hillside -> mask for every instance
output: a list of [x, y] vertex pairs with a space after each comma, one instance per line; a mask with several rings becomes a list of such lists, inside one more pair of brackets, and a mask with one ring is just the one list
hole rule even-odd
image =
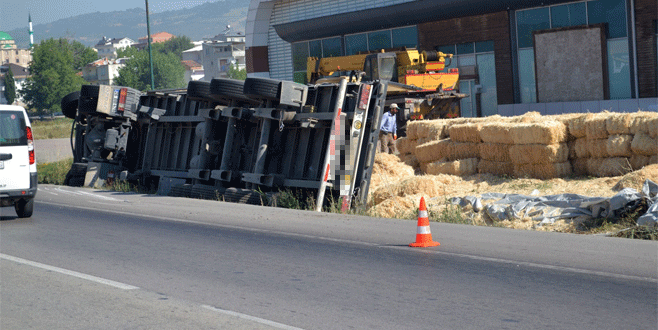
[[[35, 43], [51, 38], [67, 37], [80, 42], [88, 46], [93, 46], [104, 36], [111, 37], [128, 37], [136, 41], [147, 34], [145, 8], [134, 8], [125, 11], [101, 12], [80, 15], [46, 24], [40, 24], [34, 21], [34, 31]], [[176, 10], [150, 14], [151, 34], [164, 31], [177, 35], [184, 35], [196, 40], [213, 37], [225, 30], [226, 25], [231, 25], [231, 30], [235, 32], [244, 32], [248, 7], [248, 2], [236, 0], [220, 0], [210, 3], [206, 3], [192, 8]], [[18, 47], [24, 48], [28, 46], [29, 40], [26, 28], [20, 28], [8, 32], [16, 41]]]

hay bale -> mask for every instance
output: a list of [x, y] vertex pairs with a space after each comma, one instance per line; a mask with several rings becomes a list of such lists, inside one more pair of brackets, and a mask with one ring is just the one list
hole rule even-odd
[[607, 152], [609, 156], [616, 157], [630, 157], [632, 153], [631, 148], [631, 144], [633, 140], [633, 136], [629, 134], [620, 134], [616, 135], [610, 135], [607, 140], [606, 147]]
[[607, 149], [607, 144], [608, 140], [607, 138], [603, 139], [591, 139], [587, 138], [587, 144], [589, 153], [589, 157], [596, 158], [604, 158], [609, 156]]
[[658, 182], [658, 164], [652, 164], [644, 167], [640, 169], [627, 174], [622, 177], [613, 188], [613, 190], [618, 191], [625, 188], [632, 188], [638, 191], [641, 191], [645, 181], [648, 179], [654, 182]]
[[658, 155], [654, 155], [650, 157], [649, 163], [652, 164], [658, 164]]
[[439, 175], [423, 175], [411, 177], [401, 181], [397, 184], [400, 186], [399, 192], [399, 196], [404, 196], [422, 194], [428, 197], [441, 196], [452, 190], [451, 185], [461, 182], [461, 178], [454, 176], [441, 174]]
[[607, 132], [606, 125], [607, 113], [600, 113], [594, 114], [585, 119], [586, 131], [586, 137], [589, 139], [602, 139], [607, 138], [608, 133]]
[[413, 176], [415, 172], [413, 168], [401, 162], [397, 156], [391, 154], [377, 153], [374, 161], [370, 183], [370, 189], [374, 191], [378, 186], [385, 185], [389, 185], [409, 176]]
[[[394, 196], [376, 204], [368, 210], [369, 215], [376, 217], [389, 218], [408, 219], [417, 210], [420, 197], [415, 198], [411, 196], [400, 197], [398, 196]], [[418, 201], [414, 200], [418, 199]]]
[[448, 162], [439, 162], [429, 163], [427, 166], [427, 174], [435, 175], [442, 174], [446, 174], [459, 176], [463, 176], [472, 175], [477, 173], [478, 158], [468, 158], [470, 159], [465, 159]]
[[451, 140], [455, 142], [466, 142], [477, 143], [481, 142], [480, 134], [479, 132], [482, 126], [482, 123], [467, 123], [463, 124], [452, 125], [448, 129], [448, 134]]
[[414, 168], [416, 168], [420, 166], [420, 163], [415, 155], [411, 154], [407, 154], [400, 157], [403, 163], [410, 166]]
[[419, 126], [419, 121], [407, 121], [406, 127], [407, 125], [406, 132], [407, 138], [411, 140], [417, 140], [419, 137], [417, 131]]
[[396, 146], [400, 154], [404, 155], [405, 154], [412, 154], [414, 151], [418, 140], [414, 140], [410, 139], [407, 137], [400, 137], [402, 138], [398, 138], [396, 142]]
[[576, 158], [571, 161], [573, 174], [579, 176], [583, 176], [588, 175], [588, 158]]
[[566, 177], [572, 175], [572, 168], [570, 162], [562, 162], [560, 163], [536, 164], [514, 164], [513, 175], [519, 178], [525, 178], [525, 177], [545, 180], [555, 178]]
[[537, 164], [560, 163], [567, 162], [569, 154], [569, 149], [566, 143], [561, 143], [559, 144], [553, 144], [549, 145], [537, 144], [515, 145], [511, 145], [509, 152], [513, 164]]
[[573, 143], [573, 148], [575, 152], [576, 156], [575, 158], [586, 158], [590, 157], [590, 148], [589, 146], [590, 142], [588, 139], [584, 138], [577, 138]]
[[482, 125], [480, 129], [480, 137], [482, 141], [487, 143], [508, 144], [512, 144], [514, 143], [511, 137], [510, 130], [514, 125], [513, 123], [501, 122], [490, 122]]
[[568, 133], [572, 136], [578, 138], [583, 138], [587, 136], [586, 127], [587, 127], [586, 122], [587, 119], [592, 117], [593, 115], [589, 113], [585, 114], [578, 114], [572, 118], [569, 118], [568, 123]]
[[650, 157], [648, 156], [633, 154], [629, 159], [630, 167], [631, 165], [632, 170], [638, 170], [650, 164]]
[[550, 145], [565, 142], [567, 139], [567, 131], [566, 127], [563, 123], [555, 121], [545, 121], [547, 122], [527, 123], [522, 123], [511, 127], [510, 132], [514, 144], [539, 144]]
[[451, 142], [449, 145], [449, 149], [447, 157], [448, 161], [471, 158], [479, 158], [479, 150], [478, 143], [462, 142]]
[[609, 135], [628, 134], [630, 133], [630, 127], [632, 123], [632, 118], [630, 114], [620, 113], [611, 113], [606, 119], [606, 129]]
[[[432, 140], [436, 140], [443, 139], [447, 137], [447, 133], [448, 121], [444, 119], [439, 119], [435, 120], [427, 120], [413, 121], [406, 124], [409, 125], [415, 126], [415, 131], [412, 137], [418, 139], [423, 138], [427, 138]], [[409, 132], [406, 133], [409, 135]]]
[[532, 123], [537, 122], [541, 120], [542, 116], [539, 112], [534, 111], [532, 112], [527, 112], [522, 115], [510, 118], [510, 122], [515, 123]]
[[640, 133], [649, 134], [648, 123], [653, 113], [644, 112], [639, 110], [638, 112], [631, 114], [631, 118], [630, 133], [634, 135]]
[[648, 134], [651, 138], [656, 139], [658, 138], [658, 114], [656, 114], [656, 115], [646, 119], [647, 128]]
[[648, 135], [642, 132], [638, 132], [633, 138], [630, 146], [633, 153], [637, 154], [642, 155], [650, 156], [658, 154], [658, 139], [652, 138]]
[[480, 158], [483, 159], [500, 162], [511, 162], [509, 151], [512, 145], [508, 144], [494, 143], [480, 143], [478, 145]]
[[495, 175], [502, 176], [504, 175], [511, 176], [513, 172], [513, 164], [510, 162], [504, 162], [494, 161], [482, 159], [478, 162], [478, 173], [489, 173]]
[[623, 175], [631, 171], [631, 166], [628, 158], [622, 157], [612, 157], [610, 158], [589, 158], [587, 162], [588, 172], [591, 175], [598, 177], [607, 177], [618, 176]]
[[436, 161], [447, 158], [450, 152], [451, 142], [448, 138], [443, 140], [437, 140], [429, 142], [416, 146], [414, 153], [418, 159], [422, 163], [427, 163]]

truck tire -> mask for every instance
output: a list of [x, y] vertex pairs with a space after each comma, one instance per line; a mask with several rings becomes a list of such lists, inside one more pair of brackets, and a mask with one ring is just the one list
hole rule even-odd
[[73, 187], [82, 187], [84, 184], [87, 168], [87, 163], [73, 163], [69, 171], [66, 175], [65, 179], [64, 184], [65, 185]]
[[244, 83], [244, 87], [243, 92], [246, 96], [256, 99], [265, 99], [275, 101], [279, 101], [280, 95], [281, 81], [279, 80], [263, 78], [247, 78]]
[[32, 199], [26, 200], [21, 200], [15, 203], [15, 210], [19, 218], [27, 218], [32, 216], [34, 207], [34, 199], [30, 198]]
[[210, 82], [200, 81], [190, 81], [188, 84], [187, 93], [188, 97], [192, 98], [201, 99], [211, 99], [210, 86]]
[[79, 97], [96, 97], [97, 99], [100, 90], [100, 86], [98, 85], [83, 85], [81, 88]]
[[76, 117], [80, 95], [80, 91], [75, 91], [63, 97], [61, 101], [61, 106], [62, 112], [64, 116], [71, 119], [75, 119]]
[[245, 99], [245, 95], [243, 94], [244, 86], [245, 82], [241, 80], [227, 79], [212, 79], [210, 83], [210, 92], [213, 96], [217, 96], [230, 98], [234, 98]]

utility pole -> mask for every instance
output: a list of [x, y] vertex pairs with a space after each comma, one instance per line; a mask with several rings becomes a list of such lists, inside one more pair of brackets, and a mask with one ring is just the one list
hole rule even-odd
[[151, 41], [150, 26], [149, 19], [149, 15], [148, 0], [145, 0], [146, 8], [147, 33], [148, 45], [149, 60], [150, 68], [151, 86], [151, 90], [155, 90], [154, 85], [153, 64], [152, 55]]

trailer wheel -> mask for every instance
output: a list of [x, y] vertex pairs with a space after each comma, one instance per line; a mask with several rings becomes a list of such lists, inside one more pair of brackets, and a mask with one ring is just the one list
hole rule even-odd
[[76, 117], [80, 95], [80, 91], [75, 91], [63, 97], [61, 101], [61, 108], [64, 116], [71, 119], [75, 119]]
[[246, 96], [257, 99], [265, 99], [269, 100], [278, 101], [280, 96], [281, 81], [279, 80], [263, 78], [247, 78], [244, 83], [244, 87], [243, 91]]
[[189, 81], [187, 91], [187, 95], [189, 98], [204, 99], [211, 99], [210, 86], [210, 82], [200, 81]]
[[243, 94], [244, 86], [245, 82], [241, 80], [227, 79], [223, 79], [212, 79], [210, 83], [210, 93], [214, 96], [226, 97], [231, 98], [238, 98], [243, 99], [247, 97]]

